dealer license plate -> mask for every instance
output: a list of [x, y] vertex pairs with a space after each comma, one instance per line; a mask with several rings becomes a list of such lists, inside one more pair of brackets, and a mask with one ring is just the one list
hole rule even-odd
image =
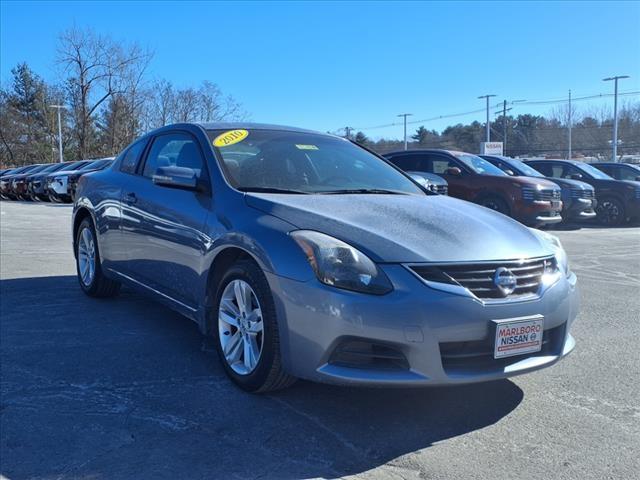
[[495, 340], [494, 357], [495, 359], [541, 351], [542, 346], [544, 317], [540, 315], [502, 320], [494, 320], [496, 329]]

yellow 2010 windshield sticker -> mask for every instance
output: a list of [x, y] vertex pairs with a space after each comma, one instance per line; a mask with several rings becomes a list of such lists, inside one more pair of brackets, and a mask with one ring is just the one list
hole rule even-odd
[[216, 147], [224, 147], [232, 145], [242, 141], [248, 136], [249, 132], [243, 129], [237, 129], [225, 132], [219, 135], [214, 139], [213, 144]]
[[295, 145], [298, 149], [303, 150], [319, 150], [319, 148], [317, 146], [308, 144], [297, 144]]

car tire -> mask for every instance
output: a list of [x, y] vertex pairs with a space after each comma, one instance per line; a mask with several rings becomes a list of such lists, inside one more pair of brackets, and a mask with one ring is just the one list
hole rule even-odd
[[76, 240], [75, 244], [76, 254], [76, 263], [78, 278], [81, 288], [87, 296], [104, 298], [116, 296], [119, 292], [121, 284], [104, 276], [101, 265], [99, 249], [96, 239], [97, 237], [93, 223], [90, 218], [85, 218], [81, 223], [76, 233]]
[[[295, 382], [296, 378], [288, 374], [283, 368], [280, 347], [280, 339], [276, 311], [271, 290], [264, 274], [258, 265], [250, 260], [240, 260], [228, 269], [217, 286], [211, 324], [217, 352], [226, 373], [233, 382], [245, 391], [256, 393], [262, 393], [286, 388]], [[237, 291], [241, 291], [246, 299], [242, 308]], [[259, 354], [255, 360], [255, 352]]]
[[506, 201], [505, 201], [500, 197], [494, 195], [491, 195], [480, 198], [478, 201], [478, 204], [485, 207], [493, 210], [508, 216], [510, 216], [510, 209]]
[[626, 219], [624, 205], [618, 199], [611, 197], [606, 197], [599, 201], [596, 210], [597, 216], [596, 218], [601, 225], [608, 226], [620, 226]]

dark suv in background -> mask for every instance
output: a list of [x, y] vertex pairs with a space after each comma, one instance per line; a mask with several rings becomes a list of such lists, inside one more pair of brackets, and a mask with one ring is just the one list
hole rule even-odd
[[548, 177], [579, 180], [588, 183], [594, 187], [598, 203], [596, 210], [600, 224], [615, 226], [623, 223], [630, 219], [637, 219], [640, 215], [640, 182], [615, 179], [591, 165], [583, 162], [572, 160], [553, 160], [531, 160], [525, 162]]
[[562, 193], [563, 208], [562, 215], [564, 221], [586, 220], [595, 218], [597, 214], [595, 210], [597, 203], [594, 187], [584, 182], [576, 180], [546, 177], [532, 167], [520, 160], [508, 157], [493, 155], [479, 155], [483, 158], [499, 168], [509, 175], [514, 176], [520, 176], [538, 178], [545, 178], [560, 186]]
[[591, 165], [597, 168], [613, 178], [619, 180], [623, 180], [640, 181], [640, 165], [624, 163], [610, 163], [595, 163]]
[[478, 156], [468, 153], [443, 150], [412, 150], [388, 153], [384, 155], [389, 161], [406, 172], [423, 172], [441, 175], [448, 183], [448, 192], [450, 196], [473, 202], [512, 217], [527, 225], [538, 226], [562, 222], [561, 213], [562, 207], [560, 187], [548, 180], [523, 177], [510, 177], [500, 169]]

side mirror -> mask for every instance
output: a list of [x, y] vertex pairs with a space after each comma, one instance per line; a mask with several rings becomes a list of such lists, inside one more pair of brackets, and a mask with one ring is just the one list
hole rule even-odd
[[504, 174], [505, 173], [510, 176], [515, 176], [515, 174], [512, 170], [506, 169], [508, 170], [504, 170]]
[[408, 172], [407, 174], [417, 183], [421, 186], [425, 188], [429, 188], [429, 181], [423, 176], [418, 173], [414, 172]]
[[581, 180], [583, 177], [582, 175], [578, 173], [573, 173], [575, 174], [570, 174], [569, 177], [571, 179], [577, 180]]
[[168, 166], [166, 167], [158, 167], [152, 178], [153, 183], [160, 186], [190, 190], [196, 190], [198, 186], [198, 176], [196, 170], [184, 167]]
[[462, 174], [462, 172], [460, 168], [456, 167], [450, 167], [446, 169], [445, 174], [456, 176], [461, 176]]

